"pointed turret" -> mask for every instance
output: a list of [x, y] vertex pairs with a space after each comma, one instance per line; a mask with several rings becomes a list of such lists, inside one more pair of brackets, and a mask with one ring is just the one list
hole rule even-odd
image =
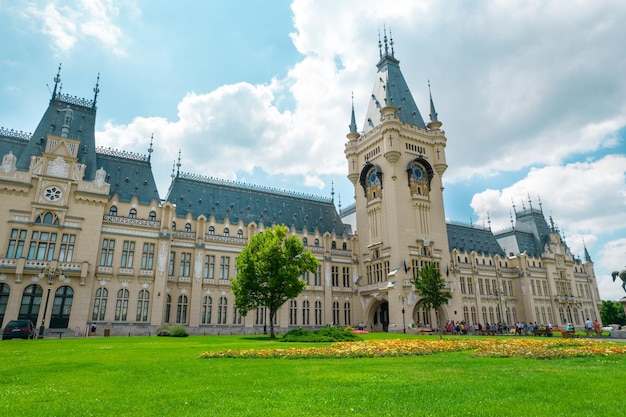
[[380, 59], [377, 65], [378, 70], [366, 116], [363, 133], [367, 133], [375, 127], [380, 124], [382, 107], [395, 106], [394, 110], [395, 116], [399, 117], [402, 122], [422, 128], [427, 128], [405, 80], [399, 66], [399, 61], [395, 57], [392, 38], [388, 39], [385, 31], [382, 43], [379, 36], [379, 53]]
[[429, 80], [428, 83], [429, 94], [430, 104], [430, 111], [429, 118], [430, 116], [430, 121], [427, 126], [429, 130], [437, 130], [441, 127], [442, 123], [438, 120], [437, 115], [432, 97], [430, 82]]
[[588, 251], [586, 247], [586, 245], [584, 245], [584, 252], [585, 262], [590, 263], [592, 263], [593, 262]]
[[349, 126], [349, 132], [352, 133], [357, 133], [356, 118], [355, 119], [354, 104], [354, 97], [352, 94], [352, 101], [351, 118], [351, 122]]

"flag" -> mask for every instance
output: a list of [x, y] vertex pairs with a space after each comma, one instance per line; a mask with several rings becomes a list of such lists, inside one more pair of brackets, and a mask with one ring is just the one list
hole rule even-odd
[[407, 264], [405, 260], [403, 260], [404, 267], [405, 273], [407, 273], [411, 270], [411, 266]]
[[450, 267], [446, 266], [446, 276], [449, 276], [449, 268]]

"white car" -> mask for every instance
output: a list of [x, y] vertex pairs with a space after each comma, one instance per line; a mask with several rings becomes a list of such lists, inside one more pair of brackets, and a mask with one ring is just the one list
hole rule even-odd
[[607, 331], [611, 332], [615, 329], [611, 326], [605, 326], [607, 327], [602, 327], [601, 330], [603, 331]]

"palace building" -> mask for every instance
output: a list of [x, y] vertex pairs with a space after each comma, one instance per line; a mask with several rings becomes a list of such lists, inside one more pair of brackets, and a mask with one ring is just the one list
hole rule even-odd
[[[0, 233], [0, 322], [28, 318], [47, 335], [53, 333], [82, 334], [87, 325], [96, 324], [98, 333], [147, 335], [163, 324], [187, 325], [190, 334], [235, 334], [263, 332], [268, 315], [262, 307], [243, 318], [235, 308], [230, 283], [237, 273], [236, 258], [252, 236], [275, 224], [285, 224], [320, 261], [318, 272], [301, 277], [308, 283], [304, 292], [284, 305], [275, 319], [278, 332], [300, 327], [317, 328], [328, 325], [355, 326], [362, 322], [375, 331], [413, 331], [411, 324], [435, 327], [437, 322], [460, 321], [472, 324], [529, 322], [582, 325], [587, 317], [599, 320], [600, 299], [592, 261], [586, 249], [584, 262], [573, 256], [551, 219], [547, 221], [540, 206], [516, 211], [512, 229], [494, 233], [489, 228], [446, 222], [442, 178], [446, 170], [446, 138], [430, 95], [430, 118], [425, 123], [402, 74], [392, 46], [384, 37], [364, 127], [358, 131], [353, 107], [345, 151], [349, 180], [355, 185], [355, 204], [339, 213], [332, 199], [224, 180], [198, 174], [180, 172], [180, 157], [166, 196], [161, 198], [152, 173], [152, 143], [146, 155], [98, 147], [95, 138], [98, 82], [91, 101], [60, 92], [60, 67], [48, 106], [32, 135], [0, 128], [0, 222], [6, 225]], [[436, 312], [415, 307], [419, 298], [410, 281], [419, 268], [428, 263], [439, 267], [453, 298]]]

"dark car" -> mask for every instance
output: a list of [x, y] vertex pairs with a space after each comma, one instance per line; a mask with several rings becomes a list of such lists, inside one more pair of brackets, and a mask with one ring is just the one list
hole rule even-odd
[[3, 331], [2, 338], [3, 340], [8, 339], [18, 338], [25, 339], [35, 339], [36, 332], [34, 324], [29, 320], [10, 320], [7, 324]]

